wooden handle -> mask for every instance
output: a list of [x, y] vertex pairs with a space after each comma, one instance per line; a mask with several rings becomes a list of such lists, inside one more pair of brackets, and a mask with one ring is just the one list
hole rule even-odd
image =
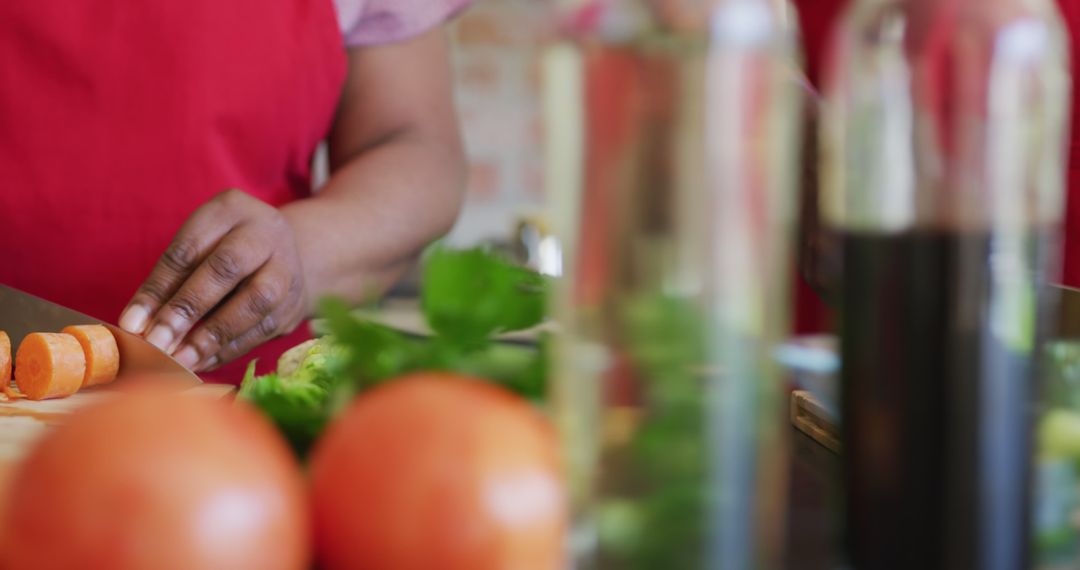
[[838, 427], [821, 404], [808, 391], [796, 391], [792, 393], [790, 411], [792, 424], [812, 439], [834, 453], [839, 454], [841, 450], [840, 435]]

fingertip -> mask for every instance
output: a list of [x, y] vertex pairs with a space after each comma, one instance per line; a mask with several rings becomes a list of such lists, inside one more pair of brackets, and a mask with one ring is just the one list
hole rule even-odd
[[171, 328], [164, 325], [156, 325], [146, 337], [146, 341], [163, 351], [167, 351], [172, 344], [174, 339], [174, 335]]
[[150, 313], [149, 309], [141, 304], [134, 304], [126, 308], [120, 317], [119, 324], [120, 328], [132, 334], [140, 335], [144, 333], [148, 324]]
[[215, 355], [208, 358], [201, 363], [194, 370], [198, 372], [211, 372], [217, 369], [220, 365], [220, 361], [219, 357]]
[[196, 349], [189, 345], [184, 347], [176, 353], [174, 357], [180, 364], [189, 369], [193, 369], [199, 362], [200, 358]]

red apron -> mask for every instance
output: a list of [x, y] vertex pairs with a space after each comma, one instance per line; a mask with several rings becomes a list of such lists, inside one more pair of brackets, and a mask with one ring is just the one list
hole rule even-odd
[[[813, 85], [820, 88], [822, 79], [823, 68], [834, 26], [843, 9], [847, 5], [847, 0], [795, 0], [804, 44], [807, 77]], [[795, 276], [795, 315], [794, 324], [795, 332], [801, 334], [820, 333], [831, 329], [832, 313], [815, 291], [799, 274]], [[817, 160], [816, 154], [808, 153], [803, 158], [809, 161]], [[804, 172], [817, 173], [817, 168], [806, 168]], [[803, 183], [816, 184], [816, 180], [804, 180]]]
[[1076, 33], [1080, 30], [1080, 3], [1076, 0], [1057, 0], [1065, 22], [1070, 32], [1072, 74], [1074, 79], [1071, 130], [1069, 142], [1067, 189], [1067, 208], [1065, 214], [1063, 283], [1075, 287], [1080, 287], [1080, 104], [1080, 44]]
[[[0, 232], [0, 281], [113, 323], [182, 223], [197, 207], [224, 189], [239, 188], [275, 206], [309, 195], [311, 155], [330, 127], [347, 66], [332, 0], [140, 0], [0, 1]], [[261, 369], [272, 367], [281, 351], [308, 336], [306, 325], [289, 337], [269, 343], [251, 356], [261, 357]], [[226, 382], [237, 382], [248, 357], [208, 377]]]

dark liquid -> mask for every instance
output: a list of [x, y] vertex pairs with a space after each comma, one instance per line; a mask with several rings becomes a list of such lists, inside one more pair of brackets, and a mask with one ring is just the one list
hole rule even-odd
[[1033, 358], [1045, 312], [1048, 296], [1031, 274], [1015, 268], [1041, 265], [1048, 252], [1048, 239], [1030, 236], [1014, 247], [985, 233], [915, 232], [895, 235], [847, 234], [844, 239], [842, 342], [843, 371], [844, 465], [848, 553], [858, 570], [882, 568], [927, 569], [1027, 568], [1032, 407], [1035, 374]]

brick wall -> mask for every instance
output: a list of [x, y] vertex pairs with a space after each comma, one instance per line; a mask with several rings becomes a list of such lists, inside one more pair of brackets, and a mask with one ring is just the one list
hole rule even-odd
[[549, 2], [545, 0], [477, 0], [475, 4], [452, 25], [450, 31], [454, 46], [454, 65], [457, 76], [457, 101], [471, 166], [466, 210], [450, 239], [458, 243], [469, 243], [489, 237], [508, 234], [518, 213], [535, 211], [543, 207], [543, 172], [542, 125], [539, 62], [540, 54], [549, 35]]

